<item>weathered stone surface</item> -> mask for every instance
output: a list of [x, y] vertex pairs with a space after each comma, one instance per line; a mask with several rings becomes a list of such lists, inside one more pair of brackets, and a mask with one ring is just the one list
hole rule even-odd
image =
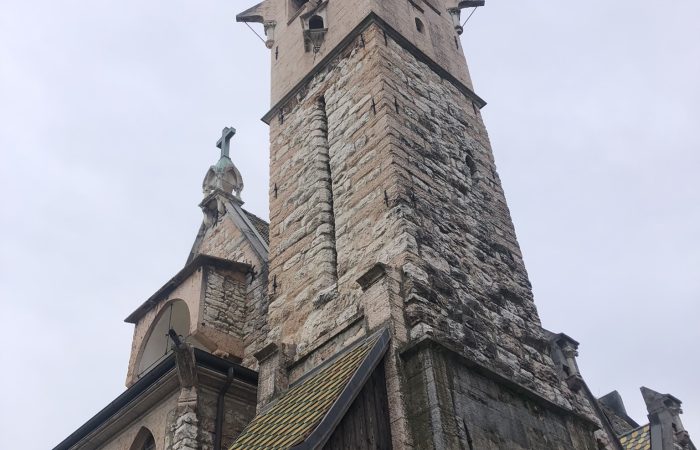
[[433, 346], [426, 346], [406, 357], [407, 389], [412, 393], [408, 398], [409, 424], [413, 430], [417, 448], [443, 448], [506, 449], [521, 450], [539, 448], [583, 449], [598, 450], [595, 434], [598, 426], [567, 411], [544, 404], [534, 396], [529, 397], [513, 387], [509, 388], [490, 377], [469, 367], [456, 355]]
[[[233, 333], [242, 337], [244, 343], [243, 362], [246, 366], [256, 369], [258, 363], [252, 355], [262, 348], [267, 337], [268, 277], [267, 255], [261, 255], [249, 241], [250, 237], [243, 233], [232, 216], [234, 212], [234, 205], [229, 202], [226, 213], [215, 225], [205, 228], [196, 249], [196, 253], [210, 255], [234, 261], [248, 263], [253, 269], [253, 274], [246, 288], [244, 304], [238, 303], [237, 319], [223, 319], [233, 321], [243, 319], [240, 329]], [[218, 309], [212, 304], [212, 311], [217, 310], [218, 313], [223, 313], [221, 304]], [[240, 306], [245, 308], [245, 313], [241, 314]]]
[[[457, 353], [518, 386], [565, 415], [547, 412], [551, 424], [575, 436], [574, 448], [590, 448], [595, 428], [601, 424], [584, 393], [572, 391], [560, 376], [550, 354], [550, 344], [542, 328], [486, 132], [478, 109], [462, 91], [386, 34], [378, 25], [371, 25], [282, 107], [282, 114], [271, 122], [271, 182], [275, 193], [270, 200], [270, 295], [268, 341], [296, 345], [298, 365], [292, 360], [290, 382], [322, 360], [327, 351], [347, 339], [346, 329], [360, 316], [368, 329], [388, 323], [394, 330], [397, 345], [429, 338], [455, 349]], [[399, 381], [388, 389], [393, 428], [406, 430], [427, 427], [430, 435], [439, 434], [433, 448], [456, 448], [447, 442], [459, 435], [459, 427], [449, 431], [433, 418], [414, 426], [407, 414], [406, 399], [415, 392], [399, 365], [386, 373]], [[398, 274], [396, 293], [363, 291], [356, 280], [379, 262]], [[315, 126], [320, 98], [325, 112], [329, 160], [326, 176], [332, 181], [332, 208], [324, 201], [317, 144], [322, 127]], [[531, 407], [515, 393], [502, 394], [493, 406], [519, 415]], [[337, 293], [329, 297], [326, 264], [329, 250], [337, 254]], [[452, 415], [470, 401], [466, 390], [455, 398]], [[456, 389], [436, 379], [424, 383], [436, 392]], [[396, 448], [428, 448], [409, 440], [393, 442]], [[328, 239], [330, 216], [334, 217], [335, 241]], [[456, 366], [450, 368], [458, 378], [462, 372]], [[536, 438], [515, 438], [515, 442]]]

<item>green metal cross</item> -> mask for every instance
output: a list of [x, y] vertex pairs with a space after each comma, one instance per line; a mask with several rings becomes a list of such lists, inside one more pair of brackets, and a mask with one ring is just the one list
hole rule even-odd
[[230, 159], [229, 153], [230, 149], [230, 140], [235, 136], [236, 132], [235, 128], [231, 127], [225, 127], [222, 131], [222, 136], [217, 142], [217, 147], [221, 149], [221, 158], [225, 157]]

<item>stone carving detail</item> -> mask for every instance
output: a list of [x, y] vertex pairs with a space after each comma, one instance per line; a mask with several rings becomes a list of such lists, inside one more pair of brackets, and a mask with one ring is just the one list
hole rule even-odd
[[199, 422], [197, 414], [198, 406], [198, 385], [197, 372], [193, 348], [181, 340], [174, 331], [170, 330], [170, 335], [174, 343], [173, 348], [175, 354], [178, 377], [180, 384], [180, 394], [177, 403], [175, 423], [173, 425], [173, 442], [172, 449], [177, 450], [195, 450], [199, 448], [198, 440], [199, 428]]
[[217, 147], [221, 149], [221, 155], [219, 161], [208, 170], [203, 183], [203, 191], [206, 196], [218, 191], [229, 195], [233, 194], [236, 199], [240, 200], [240, 195], [244, 186], [241, 174], [231, 160], [229, 155], [230, 147], [230, 140], [235, 136], [236, 130], [231, 127], [227, 127], [222, 130], [222, 136], [217, 143]]

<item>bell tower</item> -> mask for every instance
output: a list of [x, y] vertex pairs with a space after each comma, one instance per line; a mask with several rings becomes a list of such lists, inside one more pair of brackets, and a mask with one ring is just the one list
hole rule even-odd
[[262, 23], [271, 55], [271, 110], [262, 118], [270, 127], [270, 229], [267, 332], [266, 345], [256, 355], [260, 365], [259, 408], [280, 397], [358, 342], [383, 330], [391, 337], [382, 364], [392, 448], [445, 449], [607, 448], [608, 437], [585, 386], [571, 382], [571, 362], [562, 356], [560, 340], [542, 328], [480, 110], [486, 103], [475, 93], [460, 40], [464, 9], [483, 6], [485, 1], [427, 0], [267, 0], [236, 16], [238, 21]]

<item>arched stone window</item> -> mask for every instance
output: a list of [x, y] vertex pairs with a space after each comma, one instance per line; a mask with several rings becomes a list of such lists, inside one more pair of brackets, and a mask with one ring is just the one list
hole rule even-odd
[[130, 448], [130, 450], [156, 450], [156, 445], [154, 437], [152, 433], [146, 428], [142, 427], [139, 431], [135, 439]]
[[418, 31], [421, 33], [425, 32], [424, 31], [424, 25], [422, 21], [418, 18], [415, 18], [415, 23], [417, 31]]
[[167, 332], [172, 328], [179, 335], [188, 337], [190, 328], [190, 313], [187, 304], [181, 300], [175, 300], [162, 309], [157, 320], [155, 320], [147, 337], [141, 353], [137, 374], [140, 377], [160, 362], [172, 351], [170, 339]]
[[315, 15], [309, 19], [309, 29], [312, 30], [317, 30], [324, 29], [324, 22], [323, 18], [318, 15]]

